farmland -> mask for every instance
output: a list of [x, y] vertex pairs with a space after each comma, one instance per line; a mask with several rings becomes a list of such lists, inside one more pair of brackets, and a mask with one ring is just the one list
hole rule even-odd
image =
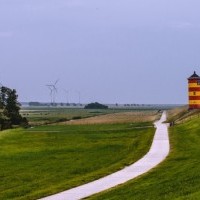
[[[109, 124], [78, 124], [74, 125], [56, 124], [37, 126], [27, 129], [17, 129], [4, 131], [0, 133], [0, 139], [1, 143], [0, 150], [0, 168], [4, 170], [0, 171], [1, 182], [0, 187], [0, 199], [15, 199], [19, 200], [24, 199], [35, 199], [71, 188], [104, 176], [120, 169], [134, 162], [144, 155], [150, 147], [155, 130], [152, 124], [152, 116], [159, 117], [159, 113], [146, 111], [141, 111], [141, 115], [146, 119], [135, 121], [129, 121], [121, 123], [117, 123], [113, 121]], [[57, 120], [57, 113], [64, 114], [57, 110], [53, 110], [53, 114], [47, 110], [43, 111], [39, 110], [31, 116], [30, 111], [25, 112], [30, 114], [27, 116], [34, 118], [37, 112], [44, 113], [48, 112], [52, 114], [48, 122], [52, 120], [54, 114]], [[78, 110], [69, 112], [70, 114], [73, 112], [74, 116], [83, 111]], [[32, 122], [39, 124], [41, 119], [36, 118]], [[105, 112], [97, 111], [102, 114], [106, 117]], [[151, 117], [147, 117], [149, 114]]]
[[49, 107], [46, 107], [42, 108], [23, 108], [21, 111], [22, 116], [26, 117], [31, 125], [43, 125], [55, 123], [65, 121], [74, 120], [78, 119], [91, 117], [99, 115], [103, 115], [109, 113], [115, 112], [117, 111], [107, 110], [91, 110], [72, 108], [56, 108], [52, 107], [48, 108]]
[[87, 118], [78, 120], [73, 120], [68, 122], [64, 122], [64, 124], [113, 124], [126, 123], [130, 123], [135, 122], [133, 123], [140, 122], [153, 122], [159, 118], [161, 116], [156, 112], [158, 111], [138, 111], [130, 112], [125, 111], [127, 112], [114, 113], [105, 115], [97, 116], [91, 118]]
[[[156, 114], [158, 114], [158, 109], [129, 109], [94, 109], [72, 108], [56, 108], [52, 107], [34, 108], [28, 107], [30, 108], [23, 108], [21, 111], [22, 116], [27, 118], [30, 124], [34, 126], [51, 124], [56, 123], [64, 122], [64, 124], [92, 124], [119, 123], [138, 122], [153, 121], [160, 116]], [[106, 117], [103, 116], [106, 115]]]

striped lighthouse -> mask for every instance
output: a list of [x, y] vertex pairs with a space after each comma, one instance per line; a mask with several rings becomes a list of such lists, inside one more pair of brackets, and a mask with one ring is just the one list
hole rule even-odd
[[200, 109], [200, 78], [196, 73], [195, 71], [194, 74], [190, 77], [188, 79], [188, 83], [189, 99], [189, 109]]

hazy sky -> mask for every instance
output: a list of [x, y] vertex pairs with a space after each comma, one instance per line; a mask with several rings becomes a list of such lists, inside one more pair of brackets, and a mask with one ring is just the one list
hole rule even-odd
[[200, 75], [200, 0], [195, 0], [0, 0], [0, 82], [5, 85], [17, 89], [20, 101], [49, 101], [49, 91], [45, 85], [55, 82], [59, 77], [57, 101], [66, 101], [66, 96], [62, 89], [70, 90], [70, 101], [78, 102], [78, 95], [77, 91], [81, 91], [81, 102], [97, 101], [105, 103], [187, 103], [187, 78], [196, 70]]

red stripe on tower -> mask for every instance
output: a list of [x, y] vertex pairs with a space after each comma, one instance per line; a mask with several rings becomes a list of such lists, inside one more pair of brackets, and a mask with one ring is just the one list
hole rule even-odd
[[[188, 95], [189, 105], [189, 109], [200, 109], [200, 97], [199, 93], [200, 89], [200, 78], [196, 73], [195, 71], [194, 74], [190, 77], [188, 79], [188, 89], [189, 93]], [[191, 92], [193, 93], [191, 96]]]

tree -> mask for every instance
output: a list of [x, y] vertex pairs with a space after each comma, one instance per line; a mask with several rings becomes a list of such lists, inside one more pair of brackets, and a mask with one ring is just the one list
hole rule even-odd
[[19, 112], [20, 110], [20, 104], [17, 99], [18, 97], [17, 93], [16, 95], [16, 89], [12, 90], [8, 88], [7, 89], [7, 96], [5, 108], [4, 112], [6, 117], [10, 118], [12, 124], [16, 125], [20, 124], [20, 123], [22, 120], [22, 118]]
[[7, 87], [3, 86], [1, 87], [0, 88], [0, 104], [1, 114], [0, 119], [1, 117], [0, 124], [1, 122], [1, 127], [4, 127], [5, 121], [7, 125], [8, 124], [15, 125], [19, 125], [22, 123], [27, 123], [27, 119], [22, 118], [22, 117], [19, 112], [20, 110], [20, 104], [18, 101], [18, 97], [17, 93], [15, 89], [11, 89]]
[[39, 102], [29, 102], [29, 106], [41, 106], [43, 105]]
[[6, 94], [7, 88], [2, 86], [0, 89], [0, 109], [3, 109], [5, 107], [6, 103]]
[[85, 109], [108, 109], [108, 106], [101, 104], [97, 102], [93, 103], [91, 103], [85, 106]]

